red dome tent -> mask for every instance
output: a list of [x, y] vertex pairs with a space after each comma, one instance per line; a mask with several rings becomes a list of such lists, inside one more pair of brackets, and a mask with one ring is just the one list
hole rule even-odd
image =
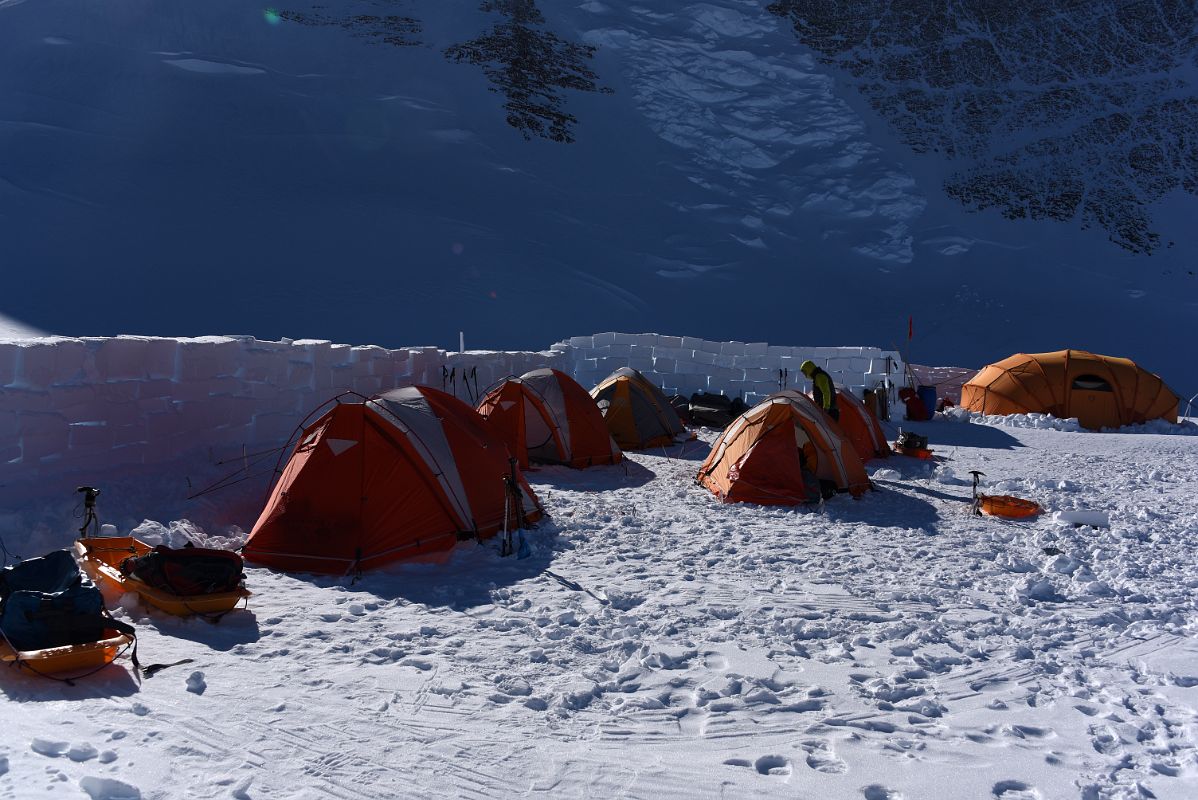
[[838, 407], [840, 411], [839, 425], [849, 440], [862, 462], [877, 458], [887, 458], [892, 452], [879, 422], [873, 412], [848, 389], [837, 387], [836, 391]]
[[556, 370], [547, 368], [528, 372], [518, 378], [510, 378], [489, 392], [479, 404], [478, 413], [486, 419], [488, 426], [502, 438], [524, 469], [531, 462], [562, 464], [577, 468], [618, 463], [622, 458], [622, 452], [612, 439], [599, 408], [588, 392], [568, 375]]
[[[452, 548], [459, 539], [490, 537], [503, 529], [511, 466], [507, 448], [468, 405], [446, 393], [426, 387], [408, 387], [359, 403], [338, 403], [304, 431], [242, 551], [247, 560], [285, 570], [336, 574], [368, 568]], [[513, 496], [507, 525], [513, 528], [541, 517], [543, 509], [521, 474], [516, 470], [519, 503]], [[522, 506], [525, 517], [520, 521], [517, 509]]]
[[795, 504], [819, 500], [819, 491], [808, 485], [803, 476], [804, 466], [815, 478], [832, 483], [839, 490], [857, 496], [872, 488], [860, 458], [835, 421], [805, 395], [791, 389], [774, 394], [735, 420], [716, 441], [696, 480], [726, 502], [749, 502], [761, 504]]

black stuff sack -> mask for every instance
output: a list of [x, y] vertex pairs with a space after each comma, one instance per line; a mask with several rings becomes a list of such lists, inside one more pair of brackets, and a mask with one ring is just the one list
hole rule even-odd
[[244, 562], [240, 555], [225, 550], [189, 547], [173, 548], [160, 545], [144, 556], [127, 558], [121, 565], [122, 574], [136, 578], [151, 587], [163, 590], [178, 596], [196, 596], [236, 591], [240, 588], [244, 577]]
[[689, 406], [690, 417], [693, 424], [716, 429], [724, 429], [748, 408], [741, 398], [732, 398], [722, 395], [707, 393], [694, 393], [691, 398]]

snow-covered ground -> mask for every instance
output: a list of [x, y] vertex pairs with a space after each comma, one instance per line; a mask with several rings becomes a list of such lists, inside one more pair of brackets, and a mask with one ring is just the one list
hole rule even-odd
[[[692, 482], [712, 436], [666, 451], [631, 455], [626, 469], [543, 469], [530, 476], [552, 517], [531, 534], [532, 558], [500, 560], [492, 544], [462, 546], [446, 564], [415, 565], [349, 582], [249, 569], [250, 607], [214, 624], [172, 618], [125, 601], [123, 613], [140, 627], [142, 663], [195, 659], [137, 683], [124, 668], [112, 668], [71, 688], [8, 672], [0, 674], [6, 732], [0, 743], [0, 797], [182, 798], [613, 797], [1038, 798], [1191, 798], [1198, 795], [1198, 644], [1194, 637], [1198, 570], [1198, 436], [1103, 434], [947, 421], [918, 424], [943, 460], [933, 465], [901, 457], [870, 464], [879, 490], [857, 501], [837, 496], [821, 510], [722, 505]], [[1073, 527], [1044, 517], [1019, 523], [968, 515], [968, 470], [985, 471], [985, 490], [1034, 498], [1050, 511], [1103, 511], [1110, 527]]]

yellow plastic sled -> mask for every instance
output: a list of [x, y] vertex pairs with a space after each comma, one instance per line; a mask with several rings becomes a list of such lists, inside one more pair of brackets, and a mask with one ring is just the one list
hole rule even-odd
[[122, 574], [119, 566], [127, 558], [144, 555], [151, 552], [153, 548], [133, 537], [82, 538], [75, 542], [74, 550], [82, 568], [102, 589], [105, 583], [121, 592], [135, 592], [147, 603], [168, 613], [178, 616], [201, 615], [219, 615], [231, 610], [251, 593], [243, 587], [235, 591], [201, 595], [182, 596], [150, 586], [135, 577]]
[[8, 665], [15, 661], [17, 666], [37, 674], [53, 674], [97, 669], [113, 662], [122, 649], [133, 642], [133, 636], [110, 629], [105, 629], [106, 638], [83, 644], [62, 646], [29, 651], [15, 651], [7, 641], [0, 639], [0, 661]]

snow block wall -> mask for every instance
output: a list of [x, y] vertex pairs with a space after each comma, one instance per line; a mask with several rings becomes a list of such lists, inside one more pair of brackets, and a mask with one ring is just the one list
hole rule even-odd
[[788, 370], [790, 388], [809, 389], [798, 367], [808, 357], [825, 367], [837, 381], [855, 389], [876, 387], [887, 374], [902, 374], [897, 354], [872, 348], [796, 348], [648, 334], [604, 333], [561, 341], [545, 351], [481, 351], [449, 352], [433, 347], [386, 348], [337, 344], [322, 340], [261, 341], [249, 336], [69, 338], [63, 337], [0, 341], [0, 482], [78, 471], [96, 471], [129, 465], [166, 463], [189, 453], [208, 452], [218, 459], [282, 444], [311, 412], [344, 390], [368, 396], [402, 386], [420, 384], [443, 387], [472, 404], [493, 382], [540, 367], [554, 367], [572, 375], [588, 388], [621, 366], [638, 368], [670, 394], [708, 391], [743, 397], [751, 405], [779, 388], [779, 370]]
[[766, 343], [716, 342], [691, 337], [654, 334], [599, 333], [592, 336], [574, 337], [553, 347], [569, 348], [574, 366], [574, 377], [585, 386], [592, 386], [617, 368], [631, 367], [641, 371], [668, 394], [690, 395], [702, 391], [742, 398], [751, 406], [783, 387], [810, 391], [810, 383], [800, 371], [799, 366], [808, 358], [827, 371], [836, 383], [851, 388], [860, 398], [861, 390], [877, 388], [890, 375], [895, 380], [902, 375], [903, 365], [898, 352], [869, 347], [794, 347], [770, 345]]
[[[320, 340], [262, 341], [246, 336], [218, 336], [180, 339], [121, 336], [113, 338], [50, 338], [0, 341], [0, 481], [80, 470], [101, 470], [125, 465], [162, 463], [204, 449], [222, 458], [240, 451], [243, 445], [256, 449], [282, 444], [309, 413], [344, 390], [368, 396], [402, 386], [420, 384], [442, 387], [442, 368], [472, 372], [480, 389], [496, 380], [542, 366], [567, 366], [563, 351], [447, 353], [435, 347], [413, 347], [391, 350], [374, 346], [357, 347]], [[467, 401], [472, 389], [455, 380], [458, 395]]]

